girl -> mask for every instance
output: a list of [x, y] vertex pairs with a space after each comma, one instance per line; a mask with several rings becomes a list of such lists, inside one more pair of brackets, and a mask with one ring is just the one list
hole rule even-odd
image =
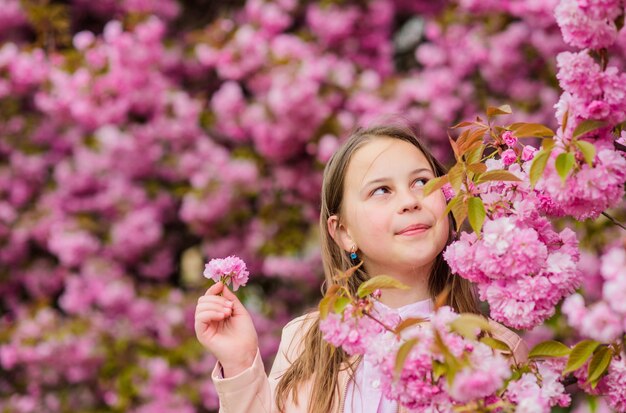
[[[451, 214], [444, 216], [446, 201], [442, 191], [436, 191], [425, 197], [421, 188], [430, 179], [445, 174], [445, 169], [406, 127], [378, 126], [358, 130], [339, 148], [326, 165], [322, 187], [320, 223], [322, 255], [327, 289], [332, 283], [336, 270], [344, 271], [353, 266], [350, 257], [355, 252], [364, 263], [349, 280], [349, 287], [355, 294], [361, 282], [374, 275], [387, 274], [412, 287], [408, 290], [383, 290], [380, 304], [397, 310], [402, 318], [424, 316], [432, 310], [432, 299], [449, 286], [448, 303], [458, 312], [478, 312], [476, 298], [469, 282], [451, 273], [443, 257], [444, 248], [454, 240], [454, 222]], [[372, 366], [357, 357], [350, 357], [340, 349], [334, 350], [322, 339], [317, 312], [309, 313], [290, 322], [283, 330], [281, 342], [270, 375], [266, 376], [258, 350], [257, 336], [249, 314], [234, 294], [220, 283], [212, 286], [198, 302], [195, 319], [195, 329], [198, 340], [219, 359], [212, 376], [220, 399], [220, 413], [256, 413], [401, 412], [397, 404], [383, 397], [376, 382], [372, 380]], [[495, 337], [509, 344], [517, 361], [524, 361], [528, 349], [516, 334], [492, 321]]]

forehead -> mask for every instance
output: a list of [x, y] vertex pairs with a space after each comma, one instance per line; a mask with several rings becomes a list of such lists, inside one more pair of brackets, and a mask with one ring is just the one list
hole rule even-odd
[[397, 173], [409, 172], [419, 168], [426, 168], [432, 172], [434, 172], [427, 159], [420, 149], [408, 142], [402, 140], [391, 138], [374, 138], [358, 149], [353, 155], [348, 167], [346, 179], [354, 184], [370, 178], [374, 179], [380, 177], [394, 175]]

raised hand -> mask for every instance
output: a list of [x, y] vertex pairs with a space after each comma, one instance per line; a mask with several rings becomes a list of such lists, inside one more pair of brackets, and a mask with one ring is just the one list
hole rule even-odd
[[205, 294], [198, 299], [195, 315], [195, 332], [198, 339], [204, 347], [216, 356], [223, 368], [225, 377], [233, 377], [252, 365], [258, 349], [258, 337], [249, 313], [238, 299], [221, 281], [209, 288]]

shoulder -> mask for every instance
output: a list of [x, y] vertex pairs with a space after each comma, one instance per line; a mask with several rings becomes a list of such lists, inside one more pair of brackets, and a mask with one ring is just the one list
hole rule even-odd
[[523, 362], [527, 360], [529, 351], [527, 344], [518, 334], [501, 324], [493, 320], [489, 319], [489, 323], [492, 329], [493, 337], [507, 344], [509, 348], [511, 348], [517, 362]]
[[319, 315], [319, 311], [315, 310], [304, 314], [291, 320], [289, 323], [287, 323], [283, 329], [283, 334], [286, 332], [291, 332], [299, 330], [303, 328], [307, 329], [318, 319]]
[[286, 324], [282, 331], [281, 343], [281, 347], [284, 354], [288, 359], [295, 359], [302, 351], [306, 334], [313, 325], [319, 316], [319, 311], [311, 311], [301, 316], [297, 317]]

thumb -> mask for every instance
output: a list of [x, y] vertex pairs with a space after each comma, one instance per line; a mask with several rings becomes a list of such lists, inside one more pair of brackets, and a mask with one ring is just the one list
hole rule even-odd
[[223, 297], [233, 302], [233, 309], [237, 312], [241, 312], [241, 310], [245, 310], [244, 306], [243, 305], [236, 295], [226, 286], [224, 286], [222, 293], [223, 293]]
[[219, 294], [225, 287], [224, 284], [220, 281], [210, 287], [206, 292], [205, 295], [215, 295]]

